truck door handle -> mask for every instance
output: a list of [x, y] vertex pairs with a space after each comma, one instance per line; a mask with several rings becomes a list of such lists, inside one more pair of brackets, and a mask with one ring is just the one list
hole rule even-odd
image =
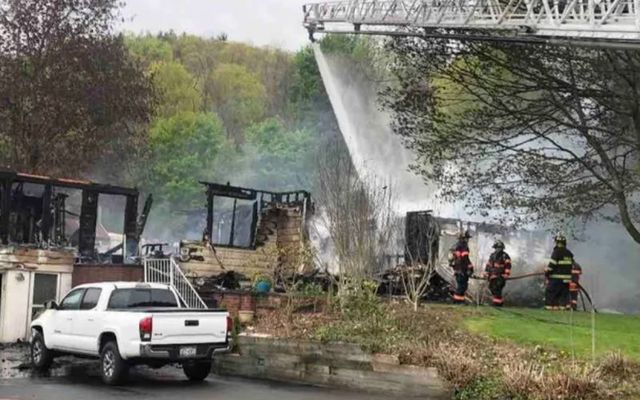
[[88, 321], [90, 322], [94, 322], [94, 319], [93, 318], [89, 318]]
[[68, 321], [72, 321], [74, 319], [70, 318], [65, 319]]

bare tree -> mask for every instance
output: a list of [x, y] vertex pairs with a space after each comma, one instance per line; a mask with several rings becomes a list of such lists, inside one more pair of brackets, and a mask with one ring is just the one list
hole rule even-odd
[[412, 305], [414, 311], [418, 311], [418, 307], [420, 304], [420, 300], [422, 299], [429, 289], [429, 285], [435, 273], [435, 264], [434, 260], [430, 259], [425, 263], [412, 263], [408, 265], [402, 266], [400, 273], [404, 294], [408, 303]]
[[417, 311], [421, 300], [428, 291], [433, 277], [436, 272], [436, 264], [438, 255], [436, 251], [438, 243], [439, 231], [437, 224], [432, 224], [426, 227], [427, 230], [424, 234], [424, 240], [422, 244], [426, 246], [428, 256], [425, 258], [413, 253], [405, 242], [405, 265], [400, 267], [400, 275], [406, 299], [412, 306], [415, 312]]
[[394, 216], [392, 191], [388, 185], [381, 184], [374, 179], [359, 176], [344, 146], [331, 142], [318, 158], [316, 198], [319, 218], [319, 223], [326, 227], [330, 241], [334, 249], [337, 263], [337, 270], [332, 272], [339, 277], [337, 281], [339, 296], [344, 288], [343, 283], [348, 280], [352, 283], [370, 278], [383, 267], [385, 254], [391, 244]]
[[[300, 245], [291, 245], [272, 249], [277, 256], [271, 271], [274, 285], [284, 289], [286, 295], [284, 301], [283, 313], [286, 320], [285, 329], [289, 335], [293, 319], [293, 315], [297, 307], [299, 307], [301, 302], [305, 300], [300, 291], [303, 282], [299, 278], [298, 271], [304, 269], [300, 266], [311, 264], [313, 261], [313, 251], [307, 242]], [[315, 298], [314, 300], [314, 309], [315, 307]]]

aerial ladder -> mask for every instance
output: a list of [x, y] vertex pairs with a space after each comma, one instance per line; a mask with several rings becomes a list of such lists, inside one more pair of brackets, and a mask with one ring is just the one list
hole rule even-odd
[[556, 42], [609, 47], [640, 47], [640, 0], [345, 0], [307, 4], [303, 6], [304, 25], [313, 41], [314, 33], [335, 33], [397, 36], [416, 36], [552, 43]]

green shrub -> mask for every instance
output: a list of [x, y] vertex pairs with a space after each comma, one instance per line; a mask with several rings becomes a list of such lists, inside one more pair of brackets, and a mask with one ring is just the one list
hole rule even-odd
[[[476, 380], [471, 384], [456, 392], [455, 399], [458, 400], [495, 400], [503, 398], [501, 394], [501, 383], [499, 380], [491, 378], [481, 378]], [[526, 400], [522, 399], [515, 398], [511, 400]]]

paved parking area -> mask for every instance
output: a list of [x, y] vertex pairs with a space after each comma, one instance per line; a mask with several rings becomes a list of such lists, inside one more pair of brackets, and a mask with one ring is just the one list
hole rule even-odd
[[212, 375], [207, 381], [200, 383], [191, 383], [184, 378], [181, 370], [171, 367], [166, 367], [156, 371], [143, 368], [133, 369], [128, 385], [120, 387], [110, 387], [103, 384], [95, 371], [82, 366], [78, 368], [72, 368], [66, 376], [18, 378], [0, 380], [0, 400], [79, 400], [146, 399], [162, 400], [166, 399], [203, 400], [336, 400], [344, 399], [366, 400], [388, 399], [388, 397], [378, 397], [370, 394], [349, 392], [328, 389], [231, 378], [221, 378]]

